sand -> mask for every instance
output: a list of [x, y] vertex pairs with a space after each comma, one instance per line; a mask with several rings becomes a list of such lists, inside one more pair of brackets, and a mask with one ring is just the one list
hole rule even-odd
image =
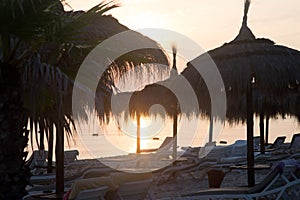
[[[158, 180], [160, 180], [162, 176], [162, 170], [153, 173], [153, 178], [154, 182], [150, 189], [150, 194], [151, 192], [155, 199], [180, 199], [181, 195], [190, 193], [195, 192], [199, 190], [209, 188], [208, 181], [208, 176], [206, 172], [210, 170], [210, 168], [206, 168], [203, 170], [196, 171], [192, 170], [191, 172], [181, 173], [176, 177], [174, 177], [168, 181], [158, 184]], [[247, 170], [239, 170], [237, 169], [229, 171], [229, 168], [223, 168], [220, 170], [227, 172], [222, 182], [221, 187], [246, 186], [247, 184]], [[145, 155], [137, 157], [132, 155], [124, 156], [110, 158], [106, 158], [106, 161], [111, 159], [111, 162], [119, 163], [119, 166], [123, 169], [127, 168], [128, 169], [134, 170], [134, 168], [141, 169], [140, 162], [152, 156], [150, 155]], [[103, 165], [96, 160], [89, 160], [87, 161], [82, 161], [82, 165], [77, 164], [77, 167], [75, 166], [70, 167], [66, 173], [69, 177], [71, 173], [77, 170], [77, 174], [80, 167], [82, 172], [87, 169], [96, 167], [103, 167]], [[256, 170], [256, 182], [260, 182], [271, 169], [265, 169], [263, 170]], [[179, 163], [175, 166], [171, 165], [165, 169], [172, 169], [175, 167], [181, 168], [185, 168], [182, 166], [188, 166], [195, 165], [190, 161], [186, 161]], [[151, 167], [155, 168], [159, 163], [152, 162]], [[146, 170], [150, 169], [149, 165], [151, 162], [146, 162], [147, 164]]]
[[[157, 181], [162, 179], [164, 170], [177, 168], [184, 168], [184, 166], [192, 166], [194, 161], [193, 159], [183, 159], [182, 162], [177, 162], [176, 166], [170, 165], [163, 169], [155, 172], [153, 172], [153, 183], [150, 188], [150, 193], [153, 195], [154, 199], [180, 199], [181, 195], [195, 192], [200, 190], [209, 188], [208, 182], [208, 177], [206, 172], [212, 168], [207, 168], [197, 171], [193, 169], [188, 172], [176, 174], [179, 175], [167, 181]], [[149, 170], [158, 168], [162, 165], [170, 164], [170, 159], [162, 159], [154, 154], [149, 154], [141, 155], [129, 154], [131, 155], [105, 158], [105, 164], [112, 162], [111, 166], [115, 165], [121, 169], [127, 169], [128, 171], [135, 172], [138, 170], [143, 171], [143, 169]], [[67, 189], [74, 181], [83, 178], [84, 173], [91, 169], [107, 168], [107, 166], [95, 159], [90, 159], [88, 160], [80, 160], [70, 165], [65, 167], [65, 184]], [[223, 180], [221, 186], [222, 187], [247, 186], [247, 170], [235, 169], [230, 171], [227, 167], [220, 169], [223, 171], [229, 171], [226, 175]], [[270, 170], [271, 169], [264, 169], [262, 170], [257, 170], [255, 179], [257, 183], [263, 179]], [[44, 188], [54, 188], [54, 184], [46, 186]], [[43, 187], [39, 186], [39, 191], [44, 189]], [[35, 191], [36, 187], [31, 189]]]

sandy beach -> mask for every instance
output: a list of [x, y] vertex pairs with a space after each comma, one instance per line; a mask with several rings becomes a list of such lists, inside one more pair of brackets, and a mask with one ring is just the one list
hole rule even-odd
[[[165, 164], [165, 160], [158, 162], [150, 161], [152, 162], [144, 162], [144, 166], [141, 161], [150, 160], [156, 158], [155, 154], [144, 154], [140, 155], [132, 154], [128, 154], [130, 155], [113, 157], [102, 159], [93, 159], [79, 160], [70, 165], [65, 167], [65, 189], [67, 190], [75, 181], [85, 178], [91, 178], [108, 176], [110, 172], [104, 173], [100, 169], [109, 169], [105, 164], [100, 162], [99, 160], [105, 160], [105, 163], [113, 162], [121, 169], [137, 173], [142, 169], [145, 171], [152, 171], [153, 179], [152, 177], [153, 182], [150, 187], [149, 191], [155, 199], [181, 199], [181, 195], [192, 193], [200, 190], [209, 188], [209, 182], [207, 172], [212, 169], [222, 170], [223, 172], [227, 172], [222, 182], [221, 187], [247, 186], [247, 170], [241, 169], [237, 169], [229, 170], [228, 165], [222, 168], [213, 166], [197, 170], [193, 168], [187, 171], [175, 170], [177, 173], [172, 176], [168, 176], [172, 173], [164, 173], [170, 169], [185, 169], [186, 167], [195, 165], [193, 159], [183, 159], [175, 165], [169, 163], [165, 168], [154, 171], [154, 169], [159, 167], [159, 164]], [[255, 177], [256, 183], [259, 183], [271, 169], [255, 170]], [[43, 191], [48, 190], [54, 190], [55, 186], [54, 180], [51, 184], [40, 186], [36, 186], [31, 189], [31, 193], [35, 190]], [[275, 165], [280, 161], [272, 162], [267, 162], [273, 166]], [[233, 166], [236, 163], [232, 163]], [[196, 157], [194, 157], [195, 161]]]
[[[196, 192], [200, 190], [209, 188], [208, 181], [208, 177], [206, 174], [202, 179], [196, 178], [198, 174], [203, 174], [203, 170], [198, 172], [183, 174], [182, 178], [178, 178], [175, 180], [170, 181], [161, 185], [154, 185], [151, 187], [151, 191], [154, 195], [156, 199], [181, 199], [181, 195]], [[226, 174], [222, 182], [221, 187], [225, 187], [246, 186], [247, 184], [247, 170], [235, 170]], [[259, 182], [264, 178], [266, 174], [269, 170], [261, 170], [256, 172], [256, 181]]]

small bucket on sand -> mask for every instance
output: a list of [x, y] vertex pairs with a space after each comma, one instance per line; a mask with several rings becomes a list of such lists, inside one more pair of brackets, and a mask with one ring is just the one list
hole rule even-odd
[[226, 174], [226, 173], [220, 170], [217, 170], [213, 169], [207, 172], [208, 175], [209, 187], [210, 188], [219, 188]]

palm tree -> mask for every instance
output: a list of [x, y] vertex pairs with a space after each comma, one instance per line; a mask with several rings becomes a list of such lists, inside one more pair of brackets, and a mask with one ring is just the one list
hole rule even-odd
[[28, 183], [29, 177], [29, 171], [25, 164], [26, 154], [23, 149], [27, 146], [29, 132], [26, 130], [28, 111], [23, 105], [23, 98], [21, 95], [21, 75], [24, 69], [28, 64], [27, 60], [30, 60], [38, 50], [39, 45], [46, 36], [45, 30], [48, 30], [54, 25], [47, 22], [57, 22], [59, 19], [55, 12], [59, 9], [57, 2], [54, 5], [53, 1], [42, 1], [38, 3], [34, 3], [30, 1], [0, 1], [0, 19], [1, 23], [0, 28], [1, 47], [0, 58], [0, 96], [1, 112], [0, 116], [1, 138], [0, 145], [1, 179], [0, 188], [1, 192], [0, 199], [16, 199], [21, 197], [26, 194], [25, 187]]
[[[28, 169], [25, 164], [25, 160], [27, 153], [23, 150], [27, 146], [29, 131], [26, 130], [28, 118], [30, 119], [30, 131], [39, 130], [42, 134], [45, 130], [50, 136], [53, 135], [53, 127], [56, 127], [57, 138], [63, 138], [64, 129], [71, 134], [70, 124], [72, 123], [72, 116], [70, 110], [64, 108], [63, 104], [67, 99], [69, 93], [65, 90], [71, 91], [72, 81], [58, 68], [62, 58], [62, 54], [67, 48], [60, 48], [64, 45], [74, 46], [75, 36], [80, 33], [77, 29], [83, 26], [83, 21], [86, 23], [92, 14], [102, 15], [106, 11], [116, 6], [114, 5], [102, 4], [95, 7], [83, 15], [66, 15], [60, 1], [44, 0], [37, 2], [27, 0], [23, 1], [6, 1], [4, 0], [0, 2], [0, 18], [1, 22], [0, 29], [0, 43], [1, 47], [0, 58], [0, 83], [0, 106], [1, 113], [0, 116], [0, 133], [1, 137], [0, 146], [1, 177], [0, 181], [1, 199], [14, 199], [19, 198], [26, 194], [25, 187], [28, 183], [30, 174]], [[56, 151], [58, 154], [63, 146], [62, 141], [57, 139]], [[50, 49], [49, 53], [45, 51]], [[47, 60], [47, 64], [43, 63]]]
[[[0, 199], [14, 199], [22, 197], [26, 193], [25, 187], [28, 183], [30, 173], [24, 162], [27, 154], [24, 150], [28, 142], [29, 132], [27, 128], [28, 118], [32, 139], [35, 133], [40, 132], [42, 142], [44, 133], [48, 138], [49, 144], [49, 165], [51, 167], [54, 129], [56, 129], [56, 151], [57, 163], [63, 163], [63, 136], [64, 132], [72, 134], [71, 127], [73, 123], [73, 117], [70, 106], [73, 81], [81, 62], [90, 50], [101, 41], [114, 34], [129, 29], [119, 24], [116, 20], [109, 16], [103, 16], [104, 12], [117, 6], [112, 3], [102, 3], [86, 12], [65, 12], [60, 0], [42, 0], [35, 2], [28, 0], [19, 1], [1, 0], [0, 5], [0, 106], [0, 178]], [[168, 62], [165, 55], [162, 51], [146, 50], [144, 52], [136, 51], [133, 57], [126, 55], [116, 61], [109, 71], [105, 72], [100, 82], [97, 92], [112, 93], [113, 84], [112, 80], [116, 74], [121, 74], [129, 68], [123, 64], [128, 62], [128, 58], [134, 58], [132, 64], [153, 61]], [[63, 192], [63, 165], [56, 169], [58, 178], [57, 192]], [[101, 29], [113, 24], [113, 27], [101, 33]], [[102, 24], [99, 29], [91, 29], [96, 21], [98, 26]], [[100, 114], [107, 115], [102, 110]], [[85, 116], [84, 110], [81, 117]], [[39, 147], [43, 149], [43, 144]]]

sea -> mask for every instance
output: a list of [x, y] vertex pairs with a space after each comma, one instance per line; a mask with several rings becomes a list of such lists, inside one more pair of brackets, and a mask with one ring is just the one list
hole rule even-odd
[[[71, 138], [65, 137], [65, 150], [72, 149], [76, 149], [80, 151], [78, 159], [87, 159], [127, 155], [130, 153], [135, 153], [137, 148], [137, 126], [134, 120], [123, 121], [119, 119], [111, 119], [110, 124], [101, 125], [93, 118], [92, 123], [82, 122], [77, 125], [77, 129]], [[204, 118], [194, 117], [194, 119], [183, 117], [178, 119], [177, 136], [177, 141], [178, 149], [183, 149], [190, 146], [195, 147], [204, 145], [209, 139], [210, 120]], [[140, 149], [147, 149], [158, 148], [163, 142], [165, 138], [173, 136], [173, 120], [169, 118], [165, 119], [156, 116], [152, 119], [148, 117], [141, 120], [141, 127], [140, 132], [141, 136]], [[226, 122], [214, 123], [212, 140], [218, 145], [229, 145], [238, 140], [246, 140], [246, 124], [230, 124]], [[300, 123], [296, 118], [288, 117], [284, 119], [280, 116], [275, 119], [270, 119], [269, 124], [269, 143], [271, 143], [279, 136], [286, 136], [286, 142], [290, 142], [294, 133], [300, 133]], [[259, 118], [254, 116], [254, 136], [259, 136]], [[27, 150], [30, 152], [38, 147], [33, 140], [33, 147], [30, 141]], [[44, 143], [47, 143], [46, 138]]]

